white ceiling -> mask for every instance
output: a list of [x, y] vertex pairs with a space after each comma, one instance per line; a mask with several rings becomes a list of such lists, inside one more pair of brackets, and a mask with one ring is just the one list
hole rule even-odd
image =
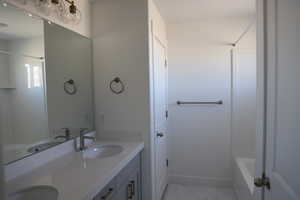
[[0, 4], [0, 24], [5, 24], [8, 26], [0, 26], [0, 39], [6, 39], [6, 40], [30, 38], [39, 36], [43, 35], [43, 20], [32, 17], [27, 16], [29, 14], [24, 12], [8, 6], [9, 7], [4, 7]]
[[255, 15], [255, 0], [154, 0], [162, 15], [167, 22], [173, 22], [193, 20], [200, 20], [209, 18], [230, 17], [243, 17], [248, 16]]

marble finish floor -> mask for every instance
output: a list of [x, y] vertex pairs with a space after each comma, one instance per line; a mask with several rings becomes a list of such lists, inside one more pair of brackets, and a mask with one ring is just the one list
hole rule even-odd
[[232, 188], [226, 188], [222, 187], [218, 188], [214, 187], [198, 186], [187, 186], [175, 184], [169, 184], [164, 196], [163, 200], [237, 200], [235, 196], [234, 192]]

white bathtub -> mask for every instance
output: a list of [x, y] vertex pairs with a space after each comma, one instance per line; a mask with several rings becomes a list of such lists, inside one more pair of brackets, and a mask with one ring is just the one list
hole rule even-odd
[[253, 200], [254, 198], [254, 192], [255, 186], [254, 186], [255, 166], [255, 159], [245, 158], [237, 158], [235, 159], [234, 170], [234, 187], [238, 200]]

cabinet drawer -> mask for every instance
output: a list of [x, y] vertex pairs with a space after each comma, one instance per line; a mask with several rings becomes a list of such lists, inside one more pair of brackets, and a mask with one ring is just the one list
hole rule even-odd
[[130, 171], [130, 172], [125, 180], [122, 180], [122, 184], [119, 185], [117, 195], [117, 200], [140, 200], [140, 178], [139, 169], [137, 168], [135, 169]]
[[140, 173], [141, 161], [140, 163], [141, 156], [139, 153], [134, 159], [130, 161], [128, 165], [124, 167], [118, 175], [99, 193], [92, 199], [95, 200], [139, 200], [141, 192], [139, 191], [141, 190]]

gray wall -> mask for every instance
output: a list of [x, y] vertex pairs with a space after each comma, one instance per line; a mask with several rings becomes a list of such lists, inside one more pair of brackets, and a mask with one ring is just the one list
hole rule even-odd
[[[149, 65], [148, 42], [148, 4], [147, 0], [98, 0], [92, 6], [92, 32], [94, 56], [94, 77], [95, 85], [96, 127], [99, 137], [128, 138], [145, 141], [144, 163], [144, 171], [145, 187], [144, 193], [145, 199], [149, 199], [151, 195], [150, 182], [150, 124]], [[125, 92], [119, 95], [112, 93], [109, 89], [109, 82], [118, 75], [125, 84]]]

